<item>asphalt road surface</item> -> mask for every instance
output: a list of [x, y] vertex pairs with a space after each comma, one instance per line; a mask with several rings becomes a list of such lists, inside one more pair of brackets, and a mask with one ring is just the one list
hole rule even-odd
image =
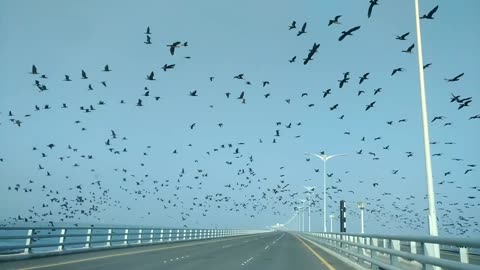
[[306, 240], [285, 232], [273, 232], [269, 233], [228, 238], [138, 247], [82, 253], [32, 259], [19, 261], [0, 262], [0, 269], [27, 269], [56, 270], [60, 269], [79, 270], [98, 270], [125, 269], [156, 270], [160, 269], [183, 270], [267, 270], [290, 270], [294, 269], [303, 270], [313, 269], [318, 270], [322, 269], [329, 270], [337, 269], [346, 270], [355, 269], [325, 252]]

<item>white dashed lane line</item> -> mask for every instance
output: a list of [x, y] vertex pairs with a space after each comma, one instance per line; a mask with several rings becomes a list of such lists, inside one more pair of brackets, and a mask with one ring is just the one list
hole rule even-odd
[[251, 257], [245, 261], [240, 265], [244, 266], [247, 265], [253, 258], [254, 257]]
[[171, 258], [167, 260], [164, 260], [163, 263], [167, 263], [180, 260], [185, 259], [190, 257], [190, 255], [186, 255], [184, 256], [173, 258]]

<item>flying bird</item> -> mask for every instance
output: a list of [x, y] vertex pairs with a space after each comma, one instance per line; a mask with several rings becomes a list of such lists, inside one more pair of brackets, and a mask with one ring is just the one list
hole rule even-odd
[[30, 74], [38, 74], [37, 69], [35, 65], [32, 65], [32, 68]]
[[342, 35], [339, 37], [338, 41], [342, 41], [346, 36], [353, 35], [353, 31], [354, 32], [360, 29], [361, 26], [357, 26], [352, 28], [347, 31], [342, 31]]
[[307, 22], [305, 22], [302, 27], [301, 29], [297, 34], [297, 36], [299, 36], [303, 34], [307, 33], [306, 30]]
[[392, 76], [398, 72], [401, 72], [405, 70], [404, 68], [396, 68], [392, 71], [391, 76]]
[[402, 50], [402, 52], [408, 53], [412, 53], [412, 51], [415, 46], [414, 42], [413, 44], [406, 49], [407, 50]]
[[378, 0], [370, 0], [370, 4], [368, 9], [368, 13], [367, 14], [368, 18], [370, 18], [372, 13], [373, 7], [376, 5], [378, 5]]
[[339, 18], [343, 16], [341, 15], [337, 15], [333, 20], [329, 20], [328, 26], [332, 25], [333, 24], [342, 24], [339, 22]]
[[359, 77], [360, 81], [359, 80], [359, 84], [362, 84], [363, 81], [368, 79], [368, 77], [369, 73], [364, 73], [362, 77]]
[[81, 70], [81, 73], [82, 79], [88, 79], [88, 78], [85, 71], [83, 70]]
[[398, 36], [396, 36], [397, 41], [398, 40], [406, 40], [406, 37], [411, 33], [409, 32], [406, 33], [402, 35]]
[[145, 33], [144, 34], [150, 35], [151, 34], [150, 29], [149, 25], [148, 27], [147, 25], [147, 29]]
[[197, 90], [195, 90], [191, 92], [188, 94], [191, 96], [199, 96], [197, 94]]
[[419, 18], [421, 19], [434, 19], [433, 15], [435, 14], [438, 9], [439, 6], [438, 5], [434, 7], [428, 14], [424, 14], [424, 15]]
[[305, 57], [304, 62], [303, 64], [305, 65], [311, 60], [313, 60], [313, 56], [317, 51], [320, 45], [321, 44], [318, 44], [314, 43], [312, 47], [312, 49], [310, 49], [308, 54], [306, 58]]
[[293, 58], [288, 61], [291, 63], [295, 62], [296, 58], [296, 56], [293, 57]]
[[365, 111], [367, 111], [371, 108], [373, 108], [375, 103], [377, 102], [374, 101], [370, 103], [371, 104], [366, 105], [366, 107]]
[[452, 82], [459, 81], [459, 79], [465, 74], [463, 73], [460, 74], [451, 79], [444, 79], [448, 82]]
[[296, 21], [292, 21], [291, 25], [289, 26], [289, 30], [295, 29], [296, 27]]
[[171, 55], [174, 55], [175, 51], [175, 49], [180, 47], [181, 43], [180, 41], [177, 41], [171, 44], [172, 45], [167, 45], [167, 47], [170, 47], [170, 51]]
[[167, 69], [173, 69], [175, 66], [175, 64], [169, 64], [171, 65], [163, 64], [165, 65], [161, 68], [165, 71], [167, 71]]
[[143, 43], [148, 44], [153, 44], [151, 42], [151, 38], [148, 34], [146, 37], [146, 41]]
[[146, 79], [149, 80], [155, 80], [154, 76], [154, 72], [152, 71], [149, 75], [148, 74]]
[[110, 72], [112, 70], [109, 69], [109, 65], [105, 65], [104, 70], [102, 71], [106, 72]]

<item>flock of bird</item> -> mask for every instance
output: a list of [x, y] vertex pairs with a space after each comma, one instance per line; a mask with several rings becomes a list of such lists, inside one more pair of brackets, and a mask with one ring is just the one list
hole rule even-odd
[[[105, 126], [104, 137], [94, 139], [102, 148], [94, 151], [83, 145], [82, 137], [66, 145], [59, 145], [54, 142], [29, 145], [30, 154], [39, 158], [36, 164], [24, 164], [28, 168], [39, 172], [37, 178], [8, 183], [8, 188], [0, 192], [10, 192], [28, 198], [32, 194], [43, 195], [43, 204], [31, 206], [28, 212], [5, 218], [2, 224], [7, 226], [37, 223], [47, 223], [51, 226], [68, 222], [79, 225], [85, 218], [105, 223], [101, 216], [115, 208], [133, 212], [135, 207], [124, 202], [124, 197], [115, 196], [116, 190], [141, 204], [144, 211], [131, 214], [144, 217], [159, 211], [175, 210], [179, 215], [172, 218], [184, 227], [192, 227], [203, 217], [210, 218], [214, 211], [229, 211], [253, 218], [269, 213], [284, 218], [300, 208], [299, 198], [305, 198], [305, 192], [292, 177], [285, 174], [287, 164], [279, 166], [277, 171], [268, 173], [270, 177], [260, 177], [264, 172], [255, 162], [257, 153], [253, 151], [260, 144], [276, 144], [287, 143], [279, 139], [303, 126], [302, 120], [292, 123], [276, 119], [271, 121], [272, 133], [268, 135], [258, 135], [255, 141], [240, 139], [236, 141], [220, 142], [214, 146], [203, 146], [204, 154], [191, 158], [187, 149], [196, 147], [195, 143], [173, 146], [165, 154], [193, 161], [194, 167], [166, 168], [175, 171], [175, 179], [149, 173], [154, 161], [153, 157], [160, 150], [150, 142], [134, 142], [136, 147], [132, 149], [128, 130], [119, 131], [114, 127]], [[422, 216], [414, 207], [422, 199], [411, 195], [404, 197], [382, 190], [383, 182], [378, 180], [359, 180], [359, 184], [364, 184], [378, 196], [365, 194], [371, 218], [385, 226], [394, 221], [415, 230], [425, 226]], [[77, 106], [83, 114], [71, 121], [73, 128], [82, 132], [88, 131], [88, 119], [84, 114], [93, 114], [98, 111], [119, 110], [140, 110], [144, 107], [154, 107], [153, 102], [172, 102], [150, 93], [150, 89], [157, 78], [156, 70], [149, 70], [144, 78], [137, 78], [143, 91], [134, 101], [113, 95], [108, 100], [100, 100], [95, 104], [86, 104]], [[63, 78], [50, 78], [42, 67], [42, 62], [31, 65], [27, 79], [32, 81], [32, 89], [43, 95], [52, 95], [57, 91], [49, 86], [49, 80], [63, 80], [66, 84], [80, 80], [87, 92], [96, 92], [98, 87], [108, 90], [110, 82], [104, 74], [115, 73], [115, 67], [107, 64], [92, 76], [80, 67], [77, 74], [65, 74]], [[474, 193], [480, 191], [480, 184], [469, 187], [461, 186], [456, 188], [465, 189], [465, 198], [458, 198], [463, 203], [451, 203], [450, 208], [440, 203], [441, 219], [441, 229], [452, 234], [464, 234], [473, 230], [479, 232], [478, 219], [460, 215], [460, 220], [447, 219], [452, 211], [462, 214], [462, 208], [479, 207]], [[59, 102], [59, 104], [35, 104], [30, 112], [17, 111], [13, 106], [0, 113], [0, 132], [10, 129], [20, 129], [31, 124], [32, 119], [43, 111], [52, 110], [59, 114], [67, 110], [76, 110], [77, 104]], [[333, 172], [328, 174], [330, 184], [327, 195], [335, 203], [355, 193], [342, 179], [352, 172]], [[357, 72], [354, 78], [348, 70], [337, 79], [339, 89], [367, 84], [375, 74], [371, 72]], [[450, 103], [458, 110], [465, 111], [465, 121], [480, 121], [480, 114], [473, 114], [468, 111], [474, 99], [451, 93]], [[208, 174], [215, 174], [201, 165], [207, 160], [213, 160], [217, 166], [226, 166], [235, 176], [224, 181], [212, 181]], [[389, 151], [394, 142], [386, 143], [378, 149], [359, 147], [352, 155], [366, 155], [374, 162], [382, 157], [382, 151]], [[225, 102], [247, 103], [247, 98], [256, 98], [247, 89], [236, 93], [228, 92], [220, 94]], [[189, 44], [185, 41], [176, 41], [163, 45], [174, 60], [188, 49]], [[322, 92], [321, 98], [332, 103], [326, 107], [332, 114], [340, 111], [340, 105], [332, 96], [336, 89], [330, 88]], [[383, 88], [375, 88], [362, 109], [363, 113], [374, 113], [378, 104], [374, 98], [382, 93]], [[349, 38], [355, 34], [361, 37], [361, 25], [339, 31], [338, 42], [350, 42]], [[456, 177], [476, 173], [476, 165], [455, 156], [452, 161], [465, 162], [463, 172], [457, 172]], [[136, 164], [101, 168], [100, 164], [121, 164], [114, 161], [121, 156], [130, 156]], [[0, 151], [0, 172], [18, 168]], [[303, 60], [304, 66], [314, 60], [314, 56], [321, 48], [319, 43], [314, 43]], [[146, 47], [156, 44], [153, 29], [148, 26], [144, 32]], [[257, 83], [250, 81], [245, 73], [233, 74], [231, 79], [250, 86]], [[370, 0], [366, 9], [368, 18], [374, 18], [379, 0]], [[437, 185], [453, 185], [452, 171], [445, 171]], [[445, 115], [435, 115], [430, 121], [431, 126], [442, 121], [445, 126], [453, 125]], [[322, 201], [322, 194], [314, 194], [311, 203], [314, 212], [318, 212]], [[342, 15], [336, 15], [326, 22], [327, 27], [341, 27]], [[389, 126], [406, 124], [408, 120], [400, 116], [396, 119], [381, 124]], [[357, 143], [384, 141], [382, 136], [371, 137], [361, 136]], [[178, 96], [195, 100], [201, 95], [201, 91], [193, 90]], [[391, 168], [391, 176], [402, 181], [407, 181], [399, 168]], [[439, 6], [434, 7], [420, 19], [433, 20]], [[461, 73], [445, 79], [446, 83], [457, 83], [465, 74]], [[200, 123], [191, 121], [183, 132], [194, 132]], [[399, 151], [407, 159], [417, 158], [414, 151]], [[297, 31], [297, 36], [307, 35], [307, 21]], [[415, 42], [400, 52], [410, 54], [415, 53]], [[177, 67], [172, 62], [161, 66], [164, 73]], [[262, 89], [269, 89], [271, 80], [263, 80], [258, 83]], [[67, 163], [71, 173], [65, 175], [57, 169]], [[408, 40], [410, 31], [395, 37], [401, 42]], [[404, 67], [396, 67], [391, 72], [391, 77], [405, 71]], [[83, 170], [91, 179], [78, 179], [78, 170]], [[315, 163], [315, 177], [321, 177], [320, 163]], [[286, 32], [297, 29], [297, 21], [292, 21]], [[46, 178], [52, 178], [65, 183], [58, 187]], [[280, 103], [290, 105], [293, 97], [285, 97]], [[368, 95], [364, 90], [357, 90], [353, 96]], [[224, 192], [209, 192], [212, 184]], [[215, 84], [215, 75], [204, 79]], [[309, 92], [302, 92], [300, 98], [308, 99]], [[311, 98], [306, 106], [314, 108], [315, 104]], [[292, 139], [301, 140], [303, 134], [295, 134]], [[272, 93], [264, 93], [262, 99], [269, 99]], [[339, 120], [344, 120], [345, 114], [334, 116]], [[341, 131], [341, 135], [350, 136], [350, 131]], [[297, 60], [295, 56], [288, 61], [291, 65]], [[314, 160], [308, 157], [304, 161], [313, 164]], [[216, 125], [220, 128], [228, 124], [221, 122]], [[108, 158], [95, 160], [106, 153]], [[428, 68], [433, 64], [429, 63], [422, 68]], [[209, 104], [209, 108], [215, 110], [214, 105]], [[434, 157], [444, 154], [435, 152]], [[111, 104], [120, 104], [111, 109]], [[50, 114], [53, 122], [56, 116]], [[443, 144], [456, 144], [450, 141]], [[432, 145], [442, 143], [433, 141]]]

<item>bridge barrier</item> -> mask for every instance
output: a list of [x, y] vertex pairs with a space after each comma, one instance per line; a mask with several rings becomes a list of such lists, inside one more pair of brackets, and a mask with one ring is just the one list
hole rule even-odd
[[[302, 236], [313, 241], [330, 250], [349, 259], [363, 268], [396, 270], [403, 269], [440, 269], [439, 267], [445, 269], [468, 270], [480, 270], [479, 260], [478, 255], [472, 254], [469, 250], [480, 248], [480, 238], [464, 238], [432, 236], [410, 236], [365, 234], [333, 233], [321, 233], [313, 232], [311, 233], [298, 233]], [[442, 245], [442, 247], [448, 247], [449, 257], [446, 253], [443, 248], [439, 258], [432, 256], [433, 245]], [[470, 259], [475, 257], [475, 262]]]
[[130, 227], [0, 227], [0, 261], [31, 258], [89, 251], [138, 246], [213, 239], [269, 232], [269, 230], [213, 229], [160, 228]]

